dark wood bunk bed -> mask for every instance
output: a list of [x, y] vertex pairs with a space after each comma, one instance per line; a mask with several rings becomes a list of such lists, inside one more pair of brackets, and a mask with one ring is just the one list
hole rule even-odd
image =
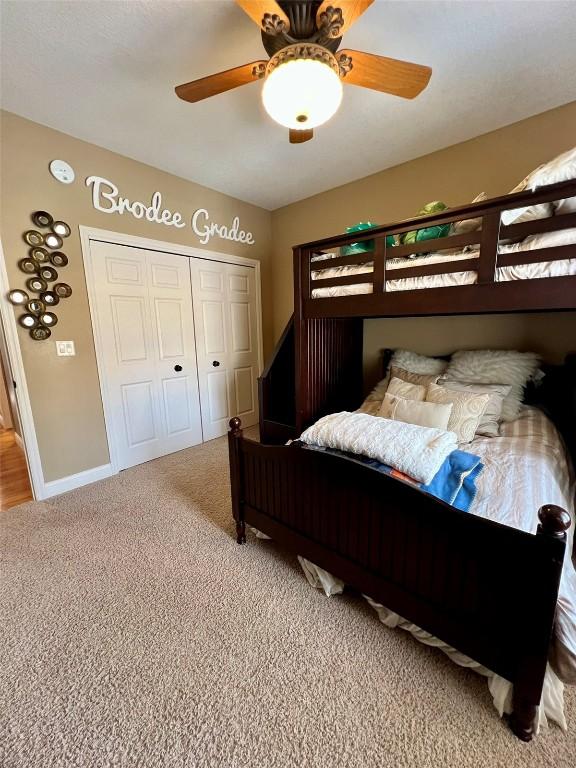
[[[576, 180], [528, 192], [511, 195], [348, 236], [341, 235], [294, 248], [295, 312], [260, 380], [260, 442], [244, 439], [239, 418], [230, 421], [229, 446], [233, 514], [239, 543], [245, 542], [245, 525], [253, 526], [341, 579], [514, 684], [512, 731], [524, 741], [532, 738], [545, 675], [570, 515], [558, 506], [541, 507], [537, 534], [533, 535], [457, 509], [398, 480], [340, 456], [306, 449], [301, 443], [283, 444], [326, 413], [357, 409], [362, 399], [362, 337], [364, 317], [380, 317], [576, 310], [576, 275], [496, 282], [498, 267], [576, 258], [576, 244], [499, 255], [499, 242], [576, 226], [576, 213], [507, 226], [500, 225], [501, 211], [576, 196]], [[466, 246], [479, 242], [479, 258], [396, 270], [393, 278], [477, 270], [476, 284], [386, 292], [387, 259], [423, 251]], [[574, 459], [576, 452], [576, 356], [571, 356], [563, 366], [550, 367], [538, 400], [560, 428]], [[481, 231], [413, 245], [386, 247], [386, 236], [472, 217], [482, 217]], [[367, 239], [375, 241], [372, 253], [331, 257], [329, 267], [372, 262], [372, 273], [312, 280], [313, 257]], [[370, 280], [373, 292], [358, 295], [312, 298], [313, 287], [357, 284]]]

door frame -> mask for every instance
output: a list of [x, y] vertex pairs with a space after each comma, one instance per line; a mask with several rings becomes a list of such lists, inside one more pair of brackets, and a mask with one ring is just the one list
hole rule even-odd
[[116, 433], [113, 426], [112, 412], [110, 404], [109, 384], [106, 378], [104, 362], [104, 344], [100, 333], [97, 312], [94, 265], [90, 246], [91, 242], [100, 242], [149, 250], [191, 258], [222, 262], [255, 268], [257, 324], [257, 346], [259, 375], [263, 368], [262, 305], [261, 296], [261, 269], [259, 260], [214, 251], [107, 230], [80, 225], [79, 229], [88, 296], [90, 315], [93, 334], [98, 374], [112, 474], [118, 474], [120, 466]]
[[16, 401], [18, 410], [18, 417], [22, 432], [21, 436], [27, 464], [32, 493], [35, 500], [41, 500], [50, 495], [46, 490], [39, 449], [36, 433], [18, 332], [18, 324], [12, 306], [6, 297], [10, 290], [10, 286], [3, 246], [0, 238], [0, 316], [4, 332], [5, 350], [15, 386]]

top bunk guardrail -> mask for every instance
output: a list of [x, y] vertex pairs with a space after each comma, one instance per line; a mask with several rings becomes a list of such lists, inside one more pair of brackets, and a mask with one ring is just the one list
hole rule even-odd
[[[521, 192], [371, 229], [304, 244], [294, 248], [295, 306], [303, 318], [451, 314], [576, 309], [576, 179], [544, 187], [532, 192]], [[503, 212], [571, 199], [570, 212], [504, 225], [501, 220]], [[460, 221], [459, 232], [435, 239], [390, 245], [386, 239], [419, 229], [451, 224]], [[368, 243], [370, 250], [342, 254], [341, 249], [361, 243]]]

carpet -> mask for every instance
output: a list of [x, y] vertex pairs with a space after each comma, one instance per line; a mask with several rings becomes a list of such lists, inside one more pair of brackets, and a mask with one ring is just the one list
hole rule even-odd
[[566, 691], [567, 734], [552, 726], [528, 745], [518, 741], [493, 709], [485, 680], [453, 664], [439, 651], [421, 645], [404, 632], [385, 628], [365, 602], [352, 594], [328, 598], [308, 585], [294, 556], [249, 535], [247, 546], [239, 547], [232, 536], [225, 438], [122, 472], [118, 476], [44, 502], [29, 502], [3, 514], [1, 524], [0, 625], [0, 763], [3, 768], [304, 768], [451, 768], [533, 768], [573, 766], [576, 753], [576, 690]]

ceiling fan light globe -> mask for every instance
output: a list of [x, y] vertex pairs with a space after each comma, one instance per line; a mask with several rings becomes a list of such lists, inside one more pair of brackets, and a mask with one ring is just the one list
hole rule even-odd
[[312, 129], [325, 123], [335, 114], [341, 103], [343, 90], [340, 78], [333, 68], [320, 61], [312, 59], [301, 58], [290, 60], [278, 66], [270, 72], [264, 83], [262, 94], [263, 105], [270, 117], [280, 124], [288, 128], [297, 130]]

